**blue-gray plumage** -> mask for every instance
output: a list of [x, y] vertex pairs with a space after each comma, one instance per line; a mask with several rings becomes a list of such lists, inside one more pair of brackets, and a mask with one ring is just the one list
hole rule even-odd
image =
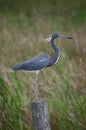
[[47, 67], [50, 62], [52, 59], [52, 57], [47, 54], [39, 56], [33, 58], [30, 60], [28, 60], [22, 63], [17, 65], [14, 67], [13, 66], [13, 70], [19, 70], [32, 71], [40, 70]]
[[17, 71], [18, 70], [30, 71], [34, 71], [43, 70], [41, 69], [49, 67], [57, 63], [59, 59], [60, 55], [60, 51], [58, 47], [56, 46], [55, 41], [54, 43], [55, 38], [62, 37], [62, 38], [73, 39], [70, 37], [66, 37], [68, 36], [61, 35], [57, 33], [55, 34], [53, 34], [50, 38], [46, 39], [51, 41], [51, 45], [55, 52], [55, 56], [53, 59], [50, 55], [46, 54], [39, 56], [33, 58], [24, 62], [13, 67], [13, 70]]
[[[56, 38], [60, 37], [68, 39], [73, 39], [70, 37], [66, 37], [68, 36], [61, 35], [57, 33], [55, 34], [54, 34], [49, 38], [45, 40], [50, 41], [51, 41], [51, 45], [55, 52], [55, 56], [53, 57], [49, 56], [51, 55], [46, 54], [39, 56], [37, 56], [31, 59], [24, 62], [13, 67], [13, 70], [17, 71], [17, 70], [32, 71], [36, 71], [37, 72], [43, 69], [51, 66], [57, 63], [59, 59], [60, 55], [60, 51], [58, 47], [56, 45], [54, 41]], [[39, 94], [37, 86], [37, 76], [36, 78], [35, 87], [34, 87], [36, 98], [40, 97], [39, 96]]]

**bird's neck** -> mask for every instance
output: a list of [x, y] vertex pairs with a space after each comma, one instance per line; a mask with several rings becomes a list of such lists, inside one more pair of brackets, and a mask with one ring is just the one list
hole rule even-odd
[[51, 41], [51, 45], [55, 52], [54, 62], [53, 60], [53, 62], [57, 63], [58, 60], [60, 56], [60, 51], [58, 47], [56, 45], [54, 40], [56, 40], [52, 38]]

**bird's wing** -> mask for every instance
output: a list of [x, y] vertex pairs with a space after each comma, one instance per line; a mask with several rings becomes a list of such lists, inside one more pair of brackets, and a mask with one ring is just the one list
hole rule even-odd
[[13, 70], [20, 70], [31, 71], [40, 70], [47, 67], [47, 66], [50, 62], [52, 58], [52, 57], [46, 54], [44, 55], [38, 56], [24, 62], [13, 67]]

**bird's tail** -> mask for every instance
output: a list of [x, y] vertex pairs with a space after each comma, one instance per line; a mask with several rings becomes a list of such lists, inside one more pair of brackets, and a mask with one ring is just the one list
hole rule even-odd
[[22, 69], [21, 68], [21, 64], [19, 64], [15, 66], [11, 69], [15, 71]]

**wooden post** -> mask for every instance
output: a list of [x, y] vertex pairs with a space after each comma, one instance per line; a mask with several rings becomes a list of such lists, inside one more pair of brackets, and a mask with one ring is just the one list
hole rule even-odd
[[38, 99], [31, 102], [32, 117], [33, 119], [34, 130], [50, 130], [49, 118], [48, 111], [48, 104], [47, 100]]

